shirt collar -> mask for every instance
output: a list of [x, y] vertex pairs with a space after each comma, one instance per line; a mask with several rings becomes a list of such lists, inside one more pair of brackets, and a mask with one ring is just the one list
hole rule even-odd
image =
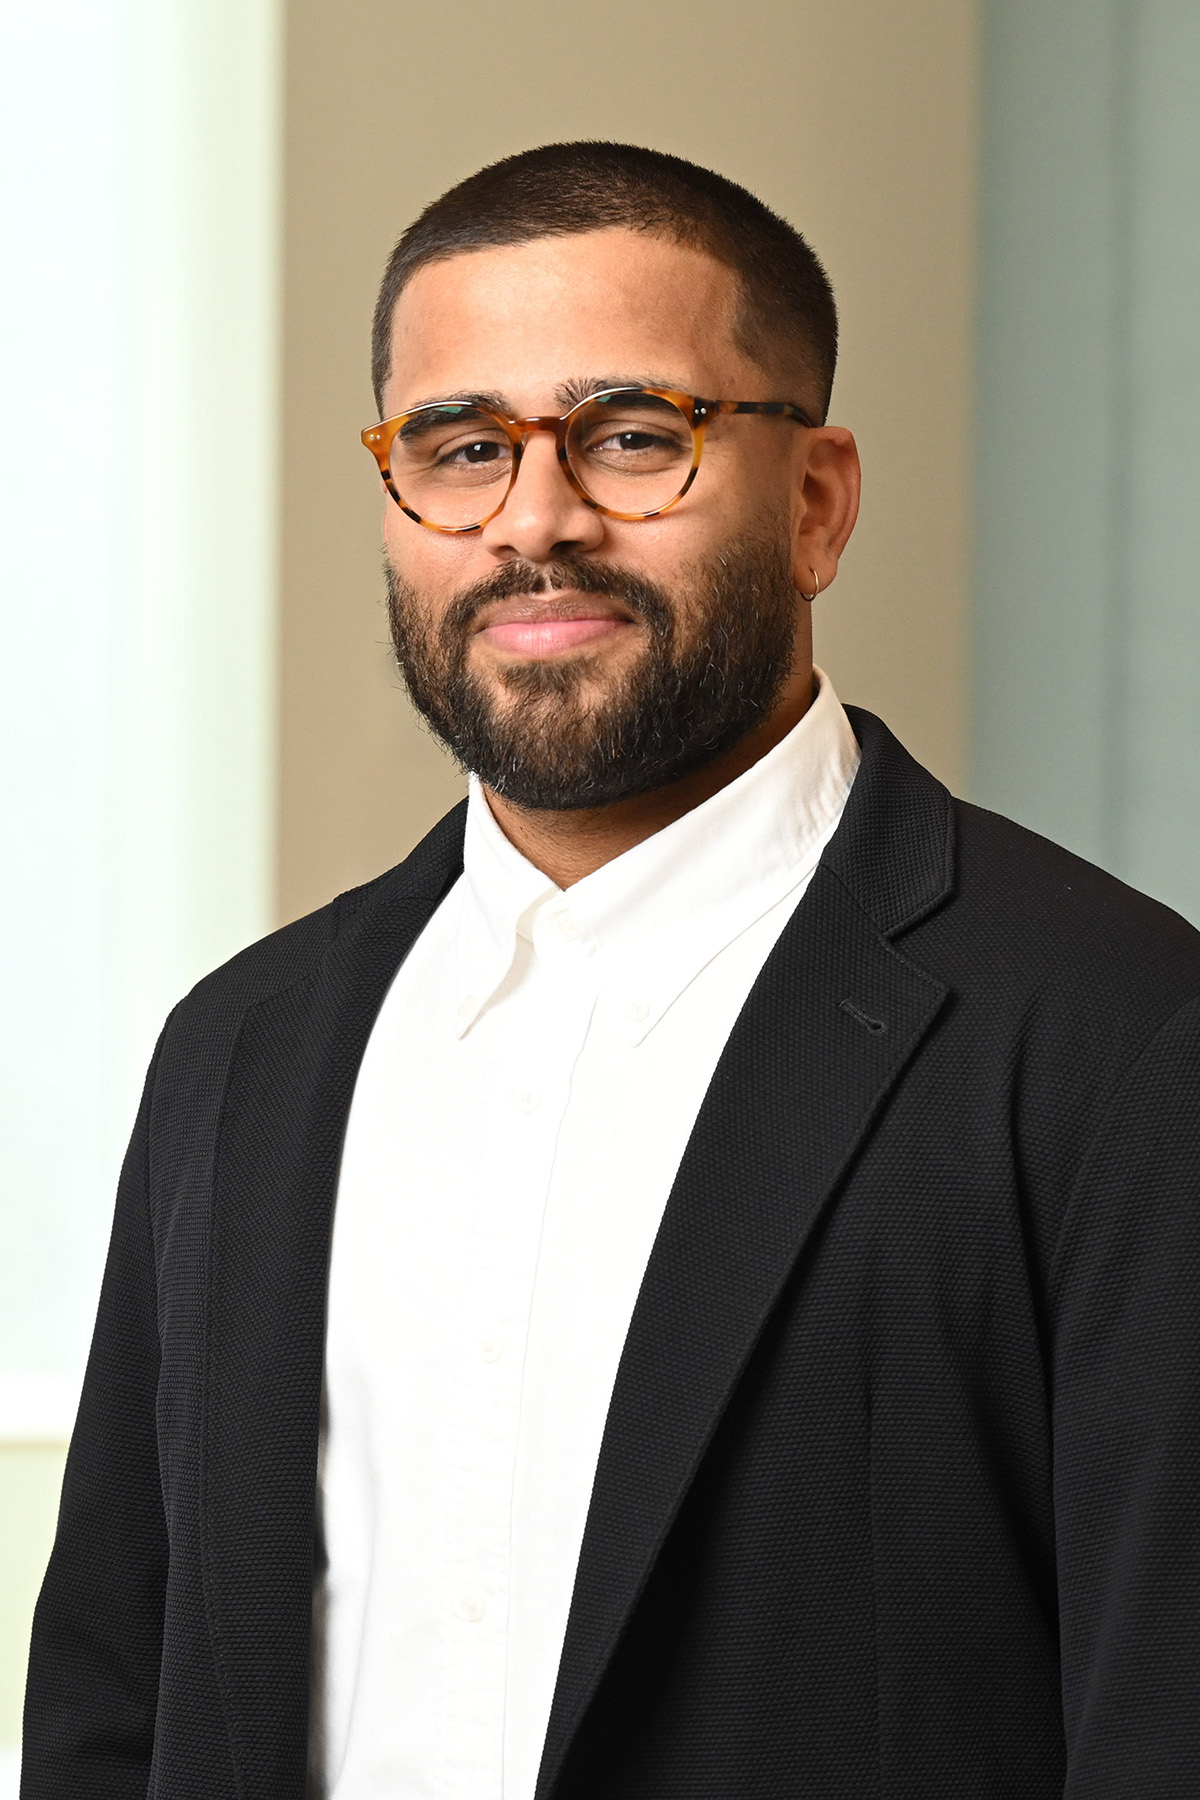
[[564, 938], [577, 956], [595, 959], [597, 986], [618, 988], [628, 1041], [639, 1042], [712, 958], [810, 875], [840, 817], [860, 760], [858, 744], [828, 676], [817, 670], [815, 700], [792, 731], [748, 770], [690, 812], [563, 892], [528, 861], [502, 833], [477, 781], [472, 777], [468, 804], [455, 1028], [462, 1036], [497, 993], [513, 966], [519, 938], [530, 939], [536, 954], [552, 941], [561, 955]]

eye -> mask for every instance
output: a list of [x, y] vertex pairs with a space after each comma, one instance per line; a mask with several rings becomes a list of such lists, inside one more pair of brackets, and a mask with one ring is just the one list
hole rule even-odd
[[452, 447], [443, 451], [439, 459], [444, 465], [456, 461], [470, 465], [487, 464], [493, 462], [509, 451], [507, 440], [502, 443], [493, 440], [479, 439], [474, 441]]
[[593, 451], [603, 451], [611, 448], [623, 453], [633, 453], [655, 448], [668, 441], [666, 434], [657, 433], [643, 428], [629, 428], [608, 434], [607, 437], [594, 441], [588, 448]]
[[684, 460], [690, 460], [692, 443], [691, 435], [681, 420], [677, 423], [665, 418], [610, 419], [589, 421], [590, 429], [577, 440], [577, 452], [589, 467], [599, 465], [615, 470], [656, 472]]

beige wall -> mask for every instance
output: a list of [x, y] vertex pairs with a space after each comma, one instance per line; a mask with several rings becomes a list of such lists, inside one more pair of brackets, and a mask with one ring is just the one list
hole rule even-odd
[[835, 589], [818, 604], [817, 652], [845, 697], [880, 710], [916, 753], [952, 784], [960, 780], [964, 751], [964, 634], [976, 11], [973, 0], [737, 0], [598, 0], [574, 8], [555, 0], [437, 7], [425, 0], [288, 0], [280, 917], [291, 918], [396, 861], [460, 791], [457, 774], [413, 719], [388, 660], [379, 571], [378, 489], [357, 432], [372, 416], [366, 342], [375, 286], [394, 237], [426, 201], [480, 164], [538, 141], [577, 136], [614, 136], [685, 154], [742, 181], [804, 229], [827, 264], [841, 300], [845, 344], [832, 417], [858, 432], [867, 476], [862, 519]]

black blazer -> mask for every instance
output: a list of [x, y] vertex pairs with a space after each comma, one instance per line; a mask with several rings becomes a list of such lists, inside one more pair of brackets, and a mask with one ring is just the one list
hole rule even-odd
[[[638, 1298], [610, 1406], [537, 1792], [539, 1800], [1134, 1800], [1196, 1800], [1200, 1762], [1200, 937], [1178, 918], [1043, 840], [950, 798], [869, 714], [851, 713], [865, 757], [840, 829], [730, 1036], [683, 1159]], [[316, 1456], [330, 1219], [345, 1118], [364, 1043], [393, 972], [460, 869], [461, 808], [396, 870], [255, 946], [202, 983], [173, 1013], [156, 1053], [120, 1187], [112, 1246], [52, 1560], [36, 1616], [25, 1731], [25, 1799], [299, 1800], [304, 1784]]]

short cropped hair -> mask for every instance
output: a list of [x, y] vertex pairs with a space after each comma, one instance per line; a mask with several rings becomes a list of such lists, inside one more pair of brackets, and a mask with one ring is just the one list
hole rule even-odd
[[372, 378], [378, 407], [390, 371], [392, 322], [398, 296], [419, 268], [463, 253], [613, 227], [643, 230], [705, 252], [735, 273], [740, 291], [734, 334], [740, 349], [774, 377], [801, 385], [802, 392], [773, 397], [798, 399], [818, 420], [826, 418], [837, 357], [838, 323], [832, 287], [816, 254], [796, 229], [738, 183], [674, 155], [617, 142], [581, 141], [540, 146], [505, 158], [468, 177], [431, 203], [403, 233], [389, 259], [375, 310], [372, 335]]

